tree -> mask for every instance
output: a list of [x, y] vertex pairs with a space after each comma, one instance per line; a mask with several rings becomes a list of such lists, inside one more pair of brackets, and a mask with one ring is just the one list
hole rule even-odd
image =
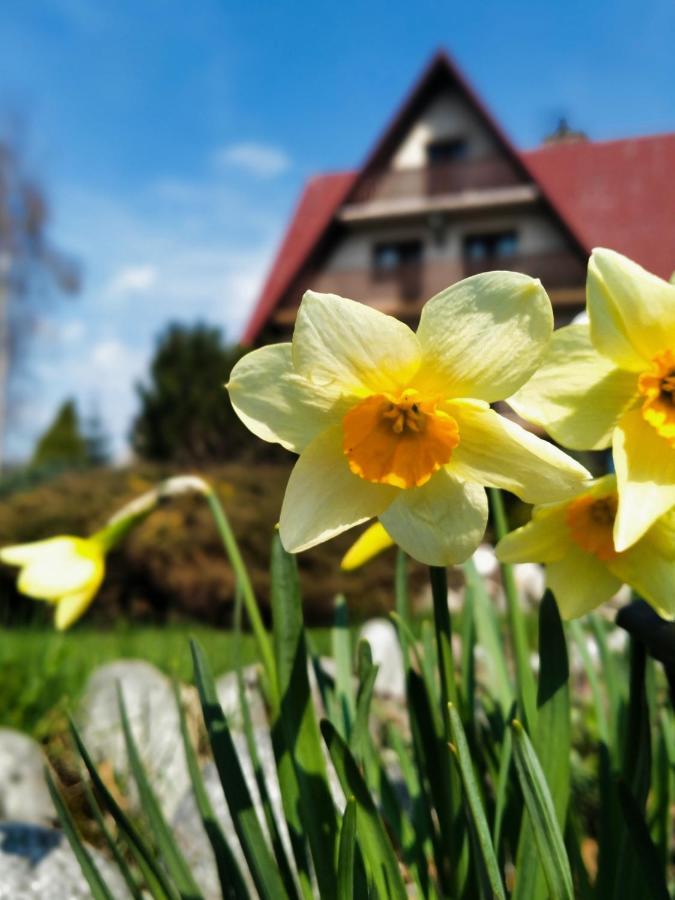
[[110, 460], [110, 441], [102, 420], [98, 410], [94, 409], [84, 422], [83, 429], [84, 439], [87, 451], [87, 462], [93, 466], [99, 466], [107, 464]]
[[191, 326], [172, 324], [159, 337], [155, 354], [151, 364], [148, 383], [136, 385], [141, 408], [132, 428], [132, 444], [138, 456], [150, 460], [200, 464], [230, 459], [251, 443], [248, 433], [235, 415], [224, 387], [233, 366], [243, 353], [239, 348], [225, 345], [219, 329], [202, 324]]
[[4, 447], [7, 422], [9, 383], [19, 357], [19, 351], [29, 330], [31, 314], [36, 304], [41, 303], [50, 295], [53, 288], [70, 292], [75, 291], [79, 285], [78, 271], [73, 261], [54, 247], [47, 236], [49, 210], [44, 191], [33, 177], [27, 173], [22, 149], [16, 140], [0, 138], [0, 469], [4, 459]]
[[68, 399], [61, 406], [52, 422], [37, 442], [30, 464], [32, 468], [41, 468], [73, 466], [83, 466], [89, 462], [87, 442], [82, 433], [78, 413], [74, 400]]

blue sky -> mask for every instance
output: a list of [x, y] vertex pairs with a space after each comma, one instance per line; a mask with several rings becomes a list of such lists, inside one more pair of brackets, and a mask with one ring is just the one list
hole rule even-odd
[[113, 438], [116, 457], [123, 458], [135, 401], [133, 383], [145, 373], [155, 337], [167, 322], [205, 320], [219, 325], [235, 340], [255, 297], [303, 181], [313, 172], [357, 165], [432, 52], [441, 45], [450, 51], [519, 147], [534, 147], [562, 114], [596, 140], [674, 130], [675, 6], [671, 0], [571, 2], [429, 2], [264, 2], [248, 0], [48, 0], [4, 0], [0, 46], [0, 119], [20, 122], [31, 164], [47, 188], [53, 209], [52, 239], [79, 259], [85, 281], [78, 297], [60, 300], [41, 313], [24, 382], [23, 401], [9, 439], [9, 452], [16, 459], [26, 454], [62, 399], [73, 394], [85, 413], [97, 408]]

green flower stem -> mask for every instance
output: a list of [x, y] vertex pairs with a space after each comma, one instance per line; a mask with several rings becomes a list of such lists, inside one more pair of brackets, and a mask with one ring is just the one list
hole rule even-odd
[[227, 555], [236, 577], [244, 604], [259, 650], [271, 695], [270, 700], [275, 709], [278, 705], [278, 694], [275, 664], [271, 641], [263, 623], [251, 582], [237, 543], [223, 508], [213, 489], [209, 489], [205, 495]]
[[441, 686], [441, 699], [446, 727], [446, 737], [450, 738], [448, 710], [448, 703], [458, 706], [458, 701], [452, 650], [452, 634], [451, 621], [448, 603], [447, 572], [445, 568], [430, 566], [430, 578], [432, 591], [437, 648]]
[[[518, 699], [528, 730], [532, 733], [536, 717], [536, 691], [534, 677], [531, 669], [525, 623], [512, 567], [506, 564], [501, 564], [501, 573], [507, 605], [507, 609], [515, 659]], [[505, 536], [509, 531], [501, 490], [490, 488], [489, 494], [494, 526], [497, 540]]]

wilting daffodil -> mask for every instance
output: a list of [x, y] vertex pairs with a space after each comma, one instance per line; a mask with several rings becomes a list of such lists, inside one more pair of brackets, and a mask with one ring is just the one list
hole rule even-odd
[[378, 517], [394, 541], [413, 557], [430, 565], [444, 565], [468, 559], [483, 535], [487, 518], [486, 485], [504, 488], [533, 503], [562, 499], [589, 476], [586, 471], [562, 452], [493, 411], [488, 405], [515, 392], [533, 374], [550, 340], [552, 317], [550, 302], [540, 283], [521, 274], [497, 272], [471, 277], [441, 292], [425, 305], [416, 334], [403, 323], [368, 306], [333, 295], [306, 292], [298, 311], [292, 343], [273, 344], [247, 354], [233, 369], [228, 387], [236, 413], [255, 435], [300, 454], [289, 481], [280, 516], [280, 539], [291, 553], [307, 549], [373, 517]]
[[5, 547], [0, 550], [0, 561], [22, 568], [17, 583], [18, 590], [29, 597], [46, 601], [55, 606], [54, 622], [57, 629], [62, 630], [67, 628], [86, 611], [96, 594], [104, 577], [106, 544], [99, 534], [88, 538], [61, 536], [26, 544]]
[[619, 497], [613, 540], [620, 553], [640, 539], [658, 518], [675, 505], [675, 285], [658, 278], [626, 258], [610, 250], [595, 249], [589, 262], [587, 284], [588, 325], [570, 325], [555, 332], [542, 366], [509, 402], [522, 417], [543, 426], [558, 442], [573, 449], [601, 449], [612, 445]]
[[612, 534], [618, 505], [616, 477], [611, 475], [597, 480], [572, 499], [559, 503], [535, 507], [530, 523], [506, 535], [497, 545], [496, 552], [499, 559], [505, 563], [537, 562], [546, 564], [547, 584], [556, 597], [563, 618], [568, 619], [583, 615], [610, 598], [625, 583], [641, 594], [663, 618], [675, 619], [675, 509], [660, 517], [628, 550], [617, 552]]
[[0, 548], [0, 561], [21, 568], [17, 583], [18, 590], [26, 596], [53, 604], [55, 608], [54, 622], [57, 630], [67, 629], [86, 612], [97, 593], [105, 575], [105, 560], [107, 553], [125, 537], [129, 531], [163, 500], [190, 491], [208, 495], [210, 488], [200, 479], [194, 476], [179, 476], [169, 479], [127, 504], [111, 518], [105, 527], [90, 537], [58, 536], [34, 542]]

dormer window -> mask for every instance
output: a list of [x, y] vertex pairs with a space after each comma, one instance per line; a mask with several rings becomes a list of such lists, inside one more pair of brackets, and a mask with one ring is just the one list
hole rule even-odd
[[462, 138], [443, 138], [432, 141], [426, 145], [427, 163], [432, 166], [445, 164], [466, 159], [467, 155], [468, 147], [466, 140]]

